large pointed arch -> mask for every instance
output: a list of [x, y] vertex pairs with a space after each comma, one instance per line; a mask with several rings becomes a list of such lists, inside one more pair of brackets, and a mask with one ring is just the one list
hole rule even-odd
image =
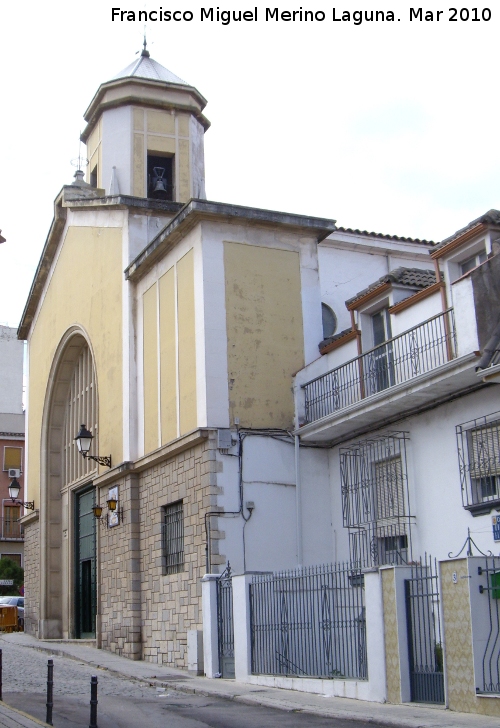
[[41, 439], [40, 522], [40, 611], [39, 634], [41, 638], [66, 638], [75, 636], [74, 573], [74, 495], [78, 488], [90, 485], [96, 473], [95, 463], [78, 455], [73, 439], [80, 424], [85, 423], [93, 433], [97, 446], [98, 434], [98, 399], [95, 360], [89, 336], [82, 327], [73, 326], [63, 336], [55, 354], [49, 378], [43, 414]]

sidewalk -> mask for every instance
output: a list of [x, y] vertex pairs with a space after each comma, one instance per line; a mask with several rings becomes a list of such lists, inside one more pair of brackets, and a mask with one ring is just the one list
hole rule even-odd
[[4, 728], [40, 728], [40, 726], [47, 728], [49, 728], [47, 724], [32, 717], [16, 709], [10, 707], [0, 701], [0, 725]]
[[[2, 635], [3, 640], [53, 655], [64, 656], [109, 671], [115, 675], [144, 682], [151, 685], [211, 697], [221, 698], [288, 711], [297, 711], [332, 718], [363, 720], [376, 724], [401, 728], [498, 728], [498, 718], [453, 712], [440, 707], [435, 708], [413, 704], [395, 705], [374, 703], [344, 698], [335, 698], [289, 690], [263, 687], [234, 681], [190, 676], [186, 672], [143, 661], [133, 661], [102, 650], [76, 642], [57, 640], [38, 640], [22, 632]], [[23, 726], [30, 728], [44, 724], [28, 718], [10, 708], [4, 721], [4, 707], [0, 702], [0, 725], [16, 728]]]

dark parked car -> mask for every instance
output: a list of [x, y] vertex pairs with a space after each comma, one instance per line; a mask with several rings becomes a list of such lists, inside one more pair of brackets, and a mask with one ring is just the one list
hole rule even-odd
[[16, 606], [18, 611], [18, 624], [21, 629], [24, 629], [24, 597], [18, 596], [5, 596], [0, 598], [0, 605], [5, 605]]

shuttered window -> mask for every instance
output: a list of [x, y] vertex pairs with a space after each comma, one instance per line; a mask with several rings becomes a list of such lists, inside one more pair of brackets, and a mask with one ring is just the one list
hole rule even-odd
[[469, 433], [469, 465], [471, 477], [477, 478], [491, 476], [500, 474], [500, 427], [498, 423], [473, 430]]
[[10, 469], [17, 469], [21, 470], [22, 462], [22, 448], [10, 446], [6, 446], [4, 449], [4, 462], [3, 469], [6, 471]]
[[475, 501], [485, 501], [498, 498], [500, 489], [500, 423], [496, 422], [488, 426], [475, 429], [469, 432], [469, 472], [473, 487]]
[[21, 516], [20, 506], [10, 506], [4, 505], [4, 525], [3, 534], [4, 538], [21, 538], [21, 526], [18, 521]]
[[392, 518], [405, 515], [403, 467], [401, 457], [396, 457], [378, 462], [374, 464], [377, 516], [377, 520]]

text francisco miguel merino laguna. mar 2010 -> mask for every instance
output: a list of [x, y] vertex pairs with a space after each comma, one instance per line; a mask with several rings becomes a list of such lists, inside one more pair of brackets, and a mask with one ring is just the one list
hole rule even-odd
[[219, 23], [226, 26], [236, 22], [297, 22], [301, 23], [330, 21], [335, 22], [347, 22], [358, 26], [365, 22], [398, 22], [404, 19], [414, 22], [489, 22], [492, 18], [492, 11], [488, 8], [467, 7], [442, 9], [415, 7], [407, 8], [403, 16], [401, 10], [345, 10], [333, 7], [330, 12], [310, 9], [283, 10], [278, 7], [258, 8], [243, 10], [226, 10], [219, 7], [199, 8], [194, 11], [187, 9], [181, 10], [160, 8], [144, 10], [123, 9], [117, 6], [111, 9], [112, 21], [139, 22], [189, 22], [194, 21]]

